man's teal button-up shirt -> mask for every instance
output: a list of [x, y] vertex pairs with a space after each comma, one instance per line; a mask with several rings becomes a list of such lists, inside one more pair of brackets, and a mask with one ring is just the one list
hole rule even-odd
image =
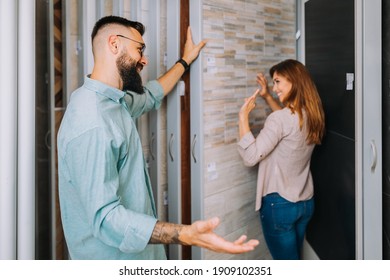
[[72, 94], [60, 127], [58, 138], [59, 193], [62, 223], [71, 259], [167, 259], [163, 245], [154, 245], [148, 244], [157, 219], [150, 180], [143, 154], [141, 142], [135, 123], [136, 118], [153, 109], [158, 109], [164, 96], [162, 87], [156, 80], [145, 84], [145, 93], [141, 95], [131, 92], [126, 93], [95, 80], [86, 77], [84, 84]]

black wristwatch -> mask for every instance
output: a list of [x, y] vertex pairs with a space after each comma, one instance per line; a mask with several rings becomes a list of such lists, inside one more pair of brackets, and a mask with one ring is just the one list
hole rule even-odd
[[180, 58], [176, 63], [176, 64], [179, 63], [184, 67], [184, 68], [186, 72], [189, 68], [190, 67], [184, 59]]

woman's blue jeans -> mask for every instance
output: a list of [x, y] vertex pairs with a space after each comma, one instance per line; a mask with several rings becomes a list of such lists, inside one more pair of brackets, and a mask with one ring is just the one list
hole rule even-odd
[[300, 259], [306, 228], [314, 212], [314, 199], [312, 198], [308, 200], [294, 203], [283, 198], [277, 193], [271, 193], [262, 198], [262, 206], [260, 210], [260, 218], [265, 239], [273, 259], [280, 260], [296, 260]]

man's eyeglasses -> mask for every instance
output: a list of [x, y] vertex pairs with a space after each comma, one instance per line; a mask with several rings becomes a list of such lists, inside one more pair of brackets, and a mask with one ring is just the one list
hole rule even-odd
[[127, 37], [126, 36], [117, 34], [116, 36], [124, 38], [140, 44], [141, 45], [140, 54], [142, 58], [144, 52], [146, 48], [146, 45], [143, 43]]

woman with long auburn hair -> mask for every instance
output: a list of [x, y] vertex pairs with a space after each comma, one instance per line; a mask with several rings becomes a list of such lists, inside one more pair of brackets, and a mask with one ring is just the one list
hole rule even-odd
[[[314, 190], [312, 176], [310, 170], [310, 161], [314, 146], [320, 144], [325, 132], [325, 118], [321, 100], [315, 85], [305, 66], [297, 60], [289, 59], [272, 66], [269, 72], [273, 82], [273, 91], [278, 97], [278, 101], [270, 93], [267, 80], [263, 74], [257, 74], [257, 82], [261, 88], [256, 90], [253, 95], [246, 99], [239, 112], [239, 129], [240, 139], [238, 143], [238, 150], [246, 166], [253, 166], [259, 163], [258, 172], [256, 204], [256, 211], [260, 210], [260, 218], [265, 239], [273, 259], [300, 259], [303, 242], [307, 226], [314, 212]], [[266, 101], [273, 111], [267, 118], [263, 128], [257, 137], [252, 134], [249, 124], [249, 114], [255, 107], [255, 102], [258, 94]]]

